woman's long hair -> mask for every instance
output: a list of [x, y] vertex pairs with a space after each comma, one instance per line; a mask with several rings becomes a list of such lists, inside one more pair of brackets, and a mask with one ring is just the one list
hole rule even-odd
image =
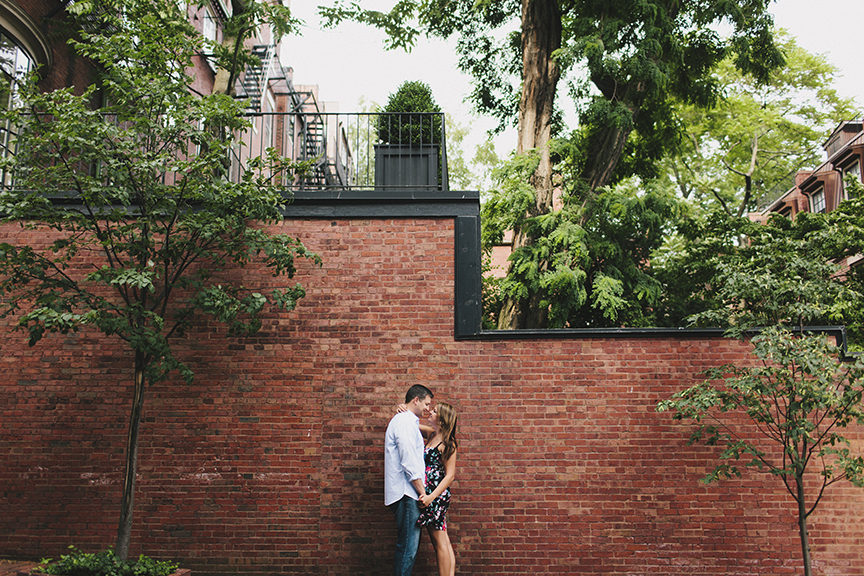
[[457, 430], [457, 415], [455, 409], [449, 404], [445, 402], [440, 402], [436, 405], [437, 417], [437, 421], [443, 440], [444, 448], [442, 456], [445, 461], [456, 452], [458, 445], [456, 436]]

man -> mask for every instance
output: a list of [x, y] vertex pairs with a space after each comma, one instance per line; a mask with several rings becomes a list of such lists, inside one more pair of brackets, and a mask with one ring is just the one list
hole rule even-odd
[[424, 443], [419, 427], [419, 417], [429, 415], [433, 394], [427, 387], [420, 385], [413, 385], [407, 392], [405, 398], [406, 410], [395, 415], [388, 425], [385, 437], [385, 505], [389, 507], [394, 514], [397, 524], [398, 534], [394, 565], [394, 576], [411, 576], [419, 544], [421, 529], [418, 523], [420, 511], [418, 500], [420, 495], [425, 494], [425, 466], [423, 453]]

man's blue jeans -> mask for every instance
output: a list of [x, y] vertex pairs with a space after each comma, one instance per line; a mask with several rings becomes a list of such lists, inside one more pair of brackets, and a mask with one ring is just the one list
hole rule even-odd
[[421, 530], [418, 520], [420, 511], [417, 501], [406, 495], [398, 501], [388, 507], [393, 511], [397, 525], [398, 535], [394, 563], [394, 576], [410, 576], [413, 570], [419, 545]]

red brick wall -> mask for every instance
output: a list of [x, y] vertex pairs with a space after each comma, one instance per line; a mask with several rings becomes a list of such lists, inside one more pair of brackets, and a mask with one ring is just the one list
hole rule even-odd
[[[748, 357], [745, 345], [720, 339], [676, 337], [454, 341], [453, 336], [453, 220], [425, 220], [313, 220], [283, 225], [325, 260], [321, 269], [302, 263], [300, 276], [309, 293], [295, 312], [273, 315], [254, 339], [224, 339], [224, 330], [203, 325], [179, 346], [198, 376], [191, 387], [176, 379], [148, 388], [141, 444], [140, 470], [132, 553], [174, 558], [199, 574], [388, 574], [394, 536], [392, 517], [382, 503], [383, 432], [393, 408], [409, 385], [421, 381], [460, 410], [460, 449], [449, 527], [462, 574], [728, 575], [801, 574], [794, 504], [777, 479], [751, 471], [739, 480], [706, 486], [697, 481], [707, 472], [712, 449], [686, 446], [686, 429], [654, 410], [657, 401], [697, 381], [704, 368]], [[4, 336], [0, 368], [0, 556], [57, 557], [70, 543], [88, 551], [112, 545], [116, 526], [130, 385], [130, 357], [117, 342], [89, 334], [52, 337], [30, 350], [22, 333]], [[842, 485], [832, 487], [810, 522], [817, 575], [863, 574], [864, 490]], [[424, 534], [416, 574], [435, 574], [431, 544]], [[18, 228], [2, 227], [0, 242], [24, 236]], [[264, 276], [247, 280], [266, 284]]]
[[[76, 93], [80, 93], [93, 82], [94, 72], [93, 66], [89, 62], [75, 54], [73, 49], [64, 41], [66, 37], [63, 27], [67, 12], [56, 2], [49, 0], [10, 0], [29, 16], [50, 44], [53, 61], [51, 67], [40, 69], [40, 89], [47, 91], [68, 87], [74, 87]], [[8, 32], [16, 38], [21, 33], [13, 29]]]

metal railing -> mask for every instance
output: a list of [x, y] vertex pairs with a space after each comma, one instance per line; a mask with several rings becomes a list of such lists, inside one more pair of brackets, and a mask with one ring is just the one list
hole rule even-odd
[[311, 171], [285, 185], [292, 190], [348, 190], [352, 189], [419, 190], [449, 190], [444, 114], [338, 113], [296, 112], [291, 113], [263, 113], [250, 116], [252, 127], [244, 136], [244, 145], [235, 151], [231, 165], [238, 175], [251, 159], [260, 155], [268, 148], [273, 148], [278, 154], [296, 161], [311, 162]]
[[[237, 141], [225, 163], [226, 175], [232, 181], [239, 181], [252, 158], [264, 155], [272, 148], [278, 155], [299, 162], [308, 162], [311, 167], [305, 174], [286, 179], [281, 176], [276, 185], [292, 191], [371, 189], [378, 190], [449, 190], [443, 114], [400, 114], [295, 112], [291, 113], [259, 113], [248, 116], [252, 127], [237, 137]], [[0, 153], [5, 157], [16, 154], [21, 140], [15, 126], [0, 126]], [[10, 172], [0, 174], [0, 187], [14, 188], [18, 179]], [[82, 163], [74, 169], [90, 175], [99, 173], [98, 167]], [[170, 184], [178, 179], [178, 175], [166, 172], [162, 175], [164, 183]], [[193, 155], [199, 152], [191, 143], [186, 153]], [[105, 115], [105, 122], [116, 122], [114, 117]], [[214, 173], [222, 170], [214, 166]]]

